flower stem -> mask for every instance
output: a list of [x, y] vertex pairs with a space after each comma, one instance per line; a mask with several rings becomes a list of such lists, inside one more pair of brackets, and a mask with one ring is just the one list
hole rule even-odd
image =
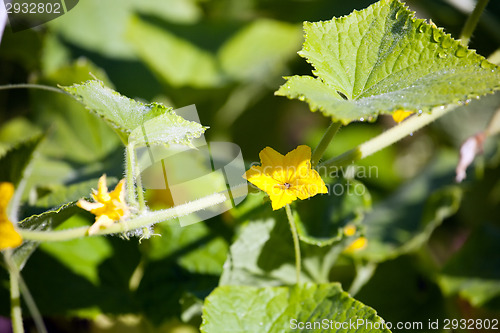
[[10, 282], [10, 293], [11, 313], [11, 317], [13, 333], [24, 333], [21, 304], [20, 292], [19, 283], [19, 274], [18, 270], [11, 257], [11, 250], [7, 250], [4, 255], [4, 258], [7, 265], [9, 274]]
[[126, 147], [126, 181], [127, 203], [131, 206], [137, 207], [137, 202], [135, 192], [135, 163], [136, 165], [134, 148], [132, 144], [128, 144]]
[[469, 42], [473, 32], [475, 29], [478, 23], [482, 13], [490, 0], [478, 0], [474, 9], [468, 18], [462, 30], [460, 35], [460, 39], [463, 45], [467, 46]]
[[312, 154], [311, 163], [312, 168], [315, 168], [321, 158], [332, 140], [337, 132], [341, 126], [341, 122], [332, 122], [325, 133], [317, 146]]
[[317, 167], [322, 168], [333, 168], [349, 164], [373, 154], [389, 146], [444, 115], [458, 106], [459, 105], [450, 105], [446, 107], [433, 109], [431, 113], [414, 116], [395, 126], [372, 139], [365, 142], [351, 150], [322, 163]]
[[292, 212], [289, 204], [288, 203], [285, 207], [286, 212], [287, 216], [290, 226], [292, 234], [295, 252], [296, 277], [296, 283], [298, 284], [300, 283], [301, 263], [301, 258], [300, 245], [296, 227]]
[[[140, 228], [149, 226], [153, 224], [193, 213], [221, 203], [229, 199], [227, 193], [216, 193], [206, 197], [171, 208], [167, 209], [150, 212], [143, 212], [142, 214], [123, 223], [117, 223], [92, 235], [93, 236], [104, 235], [109, 234], [122, 233]], [[75, 228], [56, 231], [38, 231], [22, 229], [17, 230], [25, 240], [30, 240], [43, 242], [52, 241], [64, 241], [88, 236], [88, 227]]]

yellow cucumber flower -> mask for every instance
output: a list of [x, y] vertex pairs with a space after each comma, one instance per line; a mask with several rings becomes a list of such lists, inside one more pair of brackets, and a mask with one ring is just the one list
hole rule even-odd
[[400, 123], [401, 122], [414, 113], [413, 111], [397, 110], [392, 114], [393, 119], [396, 123]]
[[273, 210], [279, 209], [290, 203], [298, 198], [302, 200], [306, 199], [320, 193], [328, 193], [328, 190], [317, 171], [311, 168], [311, 150], [309, 146], [301, 145], [284, 156], [273, 149], [269, 147], [264, 148], [259, 155], [261, 162], [261, 166], [253, 166], [245, 173], [243, 177], [263, 191], [268, 194], [271, 200]]
[[7, 212], [7, 207], [14, 193], [14, 187], [12, 183], [6, 182], [0, 182], [0, 251], [5, 249], [18, 247], [22, 242], [22, 238], [11, 221], [8, 219]]
[[108, 193], [108, 189], [106, 183], [106, 174], [100, 177], [98, 184], [98, 190], [93, 190], [91, 196], [94, 202], [89, 202], [85, 200], [81, 199], [76, 204], [81, 208], [90, 212], [96, 216], [95, 222], [89, 229], [88, 234], [91, 235], [97, 233], [100, 229], [104, 229], [112, 225], [114, 222], [119, 220], [128, 216], [129, 212], [129, 208], [125, 201], [125, 196], [124, 179], [117, 184], [114, 190]]

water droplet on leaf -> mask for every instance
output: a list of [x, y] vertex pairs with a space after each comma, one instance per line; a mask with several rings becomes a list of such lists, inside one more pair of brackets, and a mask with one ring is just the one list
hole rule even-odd
[[434, 42], [439, 42], [441, 39], [441, 32], [438, 30], [437, 29], [433, 29], [432, 33], [432, 37]]
[[493, 69], [494, 67], [494, 65], [486, 60], [485, 58], [481, 63], [481, 67], [484, 69]]
[[465, 48], [461, 47], [459, 48], [458, 48], [456, 52], [456, 56], [461, 58], [466, 56], [467, 54], [467, 50]]
[[447, 54], [443, 51], [439, 51], [438, 53], [438, 57], [441, 58], [446, 58]]
[[452, 42], [450, 38], [448, 37], [444, 37], [443, 41], [442, 42], [442, 47], [445, 48], [449, 48], [452, 44]]

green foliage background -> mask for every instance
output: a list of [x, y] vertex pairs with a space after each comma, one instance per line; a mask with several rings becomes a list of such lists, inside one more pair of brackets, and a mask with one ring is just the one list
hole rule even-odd
[[[386, 321], [423, 321], [448, 318], [500, 318], [500, 153], [498, 137], [490, 138], [463, 185], [453, 183], [460, 144], [469, 136], [483, 129], [500, 103], [498, 92], [460, 107], [432, 125], [358, 163], [361, 167], [376, 167], [377, 172], [352, 180], [349, 176], [330, 179], [331, 184], [350, 182], [367, 188], [365, 197], [323, 196], [296, 203], [304, 260], [303, 280], [309, 283], [303, 289], [283, 287], [294, 283], [293, 247], [284, 212], [272, 213], [262, 194], [251, 194], [242, 205], [216, 218], [183, 228], [172, 222], [158, 224], [154, 231], [162, 236], [142, 241], [105, 237], [42, 244], [29, 259], [21, 272], [51, 332], [123, 332], [124, 328], [139, 332], [196, 332], [200, 328], [203, 301], [218, 285], [223, 286], [206, 299], [216, 305], [204, 309], [203, 331], [220, 332], [221, 317], [236, 318], [230, 307], [238, 309], [255, 297], [254, 287], [270, 287], [259, 307], [274, 315], [273, 305], [285, 314], [271, 323], [280, 323], [286, 316], [301, 317], [300, 310], [286, 308], [285, 296], [314, 293], [316, 303], [342, 307], [356, 300], [331, 290], [340, 290], [337, 282], [357, 300], [361, 315], [374, 316], [372, 308]], [[297, 55], [303, 41], [302, 21], [328, 20], [366, 7], [374, 1], [290, 0], [164, 0], [160, 1], [82, 0], [73, 10], [47, 25], [13, 34], [7, 26], [0, 47], [0, 85], [22, 83], [69, 86], [95, 77], [122, 94], [147, 103], [160, 102], [174, 109], [195, 103], [208, 141], [231, 141], [240, 146], [247, 164], [258, 160], [258, 151], [269, 145], [284, 154], [300, 144], [317, 145], [330, 120], [319, 113], [311, 113], [306, 103], [273, 95], [284, 82], [283, 75], [311, 75], [311, 66]], [[27, 175], [21, 218], [85, 197], [104, 172], [113, 186], [123, 175], [123, 148], [113, 130], [77, 102], [64, 95], [33, 89], [0, 90], [0, 157], [15, 146], [17, 155], [35, 153]], [[420, 18], [430, 18], [456, 39], [467, 16], [444, 0], [415, 0], [407, 2]], [[354, 123], [340, 130], [323, 158], [331, 158], [373, 137], [395, 124], [390, 117], [382, 116], [374, 123]], [[500, 47], [500, 3], [491, 0], [469, 46], [486, 58]], [[353, 222], [368, 239], [368, 249], [352, 254], [342, 253], [349, 240], [342, 236], [342, 227]], [[73, 216], [60, 227], [88, 226], [94, 217], [69, 205], [68, 214]], [[9, 317], [8, 276], [6, 270], [0, 270], [0, 315]], [[157, 208], [165, 206], [164, 194], [154, 191], [148, 195], [149, 204]], [[5, 170], [0, 164], [1, 177], [18, 183], [19, 169]], [[260, 327], [247, 327], [248, 332], [259, 331]], [[324, 312], [323, 317], [334, 318], [332, 313]], [[221, 310], [221, 298], [228, 303]]]

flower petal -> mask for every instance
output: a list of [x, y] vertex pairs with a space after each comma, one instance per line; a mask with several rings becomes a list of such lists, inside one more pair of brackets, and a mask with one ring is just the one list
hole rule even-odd
[[261, 162], [262, 173], [263, 172], [280, 182], [286, 182], [288, 179], [286, 175], [285, 166], [288, 165], [284, 163], [284, 156], [272, 148], [266, 146], [259, 154]]
[[268, 193], [274, 190], [275, 187], [282, 184], [279, 182], [270, 175], [263, 172], [263, 168], [259, 166], [252, 166], [245, 174], [244, 176], [248, 181], [256, 186], [263, 191]]
[[297, 196], [292, 192], [294, 191], [286, 190], [282, 190], [273, 192], [269, 193], [268, 191], [269, 196], [271, 200], [273, 210], [277, 210], [281, 208], [297, 199]]
[[111, 192], [109, 194], [112, 200], [113, 199], [117, 200], [120, 202], [124, 202], [125, 192], [124, 184], [125, 186], [125, 181], [123, 178], [116, 186], [114, 190]]
[[14, 193], [14, 187], [12, 183], [6, 182], [0, 182], [0, 216], [6, 216], [7, 214], [7, 207]]
[[400, 123], [401, 122], [414, 113], [413, 111], [397, 110], [392, 115], [393, 119], [396, 123]]
[[22, 238], [16, 230], [14, 226], [8, 219], [0, 217], [0, 251], [9, 248], [16, 248], [22, 244]]
[[319, 193], [328, 193], [328, 189], [320, 176], [316, 170], [310, 170], [307, 176], [303, 178], [299, 178], [295, 180], [293, 188], [296, 192], [298, 198], [302, 200], [306, 199], [310, 197], [314, 196]]
[[97, 195], [94, 196], [94, 200], [101, 202], [104, 201], [108, 201], [110, 200], [110, 196], [108, 192], [107, 182], [106, 178], [106, 174], [103, 174], [100, 178], [98, 182], [98, 188]]
[[293, 183], [294, 179], [308, 177], [309, 171], [311, 170], [311, 166], [310, 162], [311, 158], [311, 148], [305, 145], [300, 145], [295, 149], [286, 154], [284, 158], [284, 163], [287, 167], [287, 178], [288, 182]]
[[96, 219], [96, 220], [92, 226], [88, 229], [88, 233], [89, 235], [93, 235], [97, 233], [100, 229], [104, 229], [114, 224], [114, 220], [105, 215], [103, 215]]

